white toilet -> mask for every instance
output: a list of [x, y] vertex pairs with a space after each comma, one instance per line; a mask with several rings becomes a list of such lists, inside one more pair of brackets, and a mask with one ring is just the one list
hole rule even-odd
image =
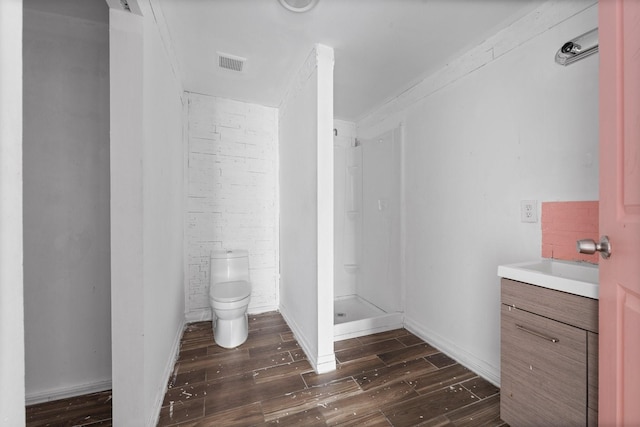
[[249, 271], [248, 252], [244, 250], [236, 250], [232, 251], [211, 251], [209, 299], [213, 315], [212, 322], [215, 342], [222, 347], [229, 348], [237, 347], [246, 341], [248, 334], [248, 326], [247, 309], [249, 304], [251, 292], [251, 285], [249, 279]]

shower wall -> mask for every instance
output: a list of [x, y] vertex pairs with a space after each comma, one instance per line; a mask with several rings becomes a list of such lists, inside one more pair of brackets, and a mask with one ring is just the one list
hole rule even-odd
[[375, 138], [361, 141], [362, 153], [362, 232], [361, 255], [356, 292], [360, 296], [388, 313], [403, 311], [403, 297], [401, 277], [400, 183], [400, 166], [401, 132], [399, 127]]
[[335, 299], [352, 295], [362, 298], [388, 313], [403, 311], [401, 278], [400, 185], [400, 127], [375, 138], [356, 142], [356, 130], [354, 124], [335, 120], [334, 125], [338, 134], [334, 137], [335, 233]]
[[360, 232], [361, 228], [360, 213], [362, 188], [361, 187], [361, 147], [355, 147], [356, 128], [354, 123], [344, 121], [334, 120], [334, 126], [336, 134], [334, 138], [334, 231], [335, 237], [334, 262], [334, 297], [338, 298], [356, 294], [358, 262], [360, 253]]

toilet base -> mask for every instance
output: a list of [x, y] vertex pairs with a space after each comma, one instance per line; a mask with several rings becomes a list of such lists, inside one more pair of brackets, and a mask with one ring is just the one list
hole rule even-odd
[[248, 316], [246, 313], [242, 316], [235, 319], [227, 320], [214, 317], [212, 321], [215, 344], [225, 348], [234, 348], [239, 346], [245, 342], [248, 336]]

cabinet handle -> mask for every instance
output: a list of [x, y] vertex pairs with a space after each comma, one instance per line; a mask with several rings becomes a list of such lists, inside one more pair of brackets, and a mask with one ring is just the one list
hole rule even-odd
[[521, 325], [517, 324], [516, 323], [516, 328], [533, 335], [538, 337], [549, 341], [553, 343], [558, 343], [559, 339], [551, 337], [548, 336], [529, 329]]

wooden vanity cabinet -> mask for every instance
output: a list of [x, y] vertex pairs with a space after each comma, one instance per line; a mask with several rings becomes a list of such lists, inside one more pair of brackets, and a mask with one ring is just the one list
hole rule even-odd
[[587, 426], [598, 426], [598, 344], [598, 333], [588, 332], [587, 335], [587, 360], [588, 364], [587, 369], [588, 399]]
[[578, 426], [597, 425], [597, 399], [598, 301], [593, 299], [506, 279], [501, 280], [501, 418], [512, 427], [527, 426]]

